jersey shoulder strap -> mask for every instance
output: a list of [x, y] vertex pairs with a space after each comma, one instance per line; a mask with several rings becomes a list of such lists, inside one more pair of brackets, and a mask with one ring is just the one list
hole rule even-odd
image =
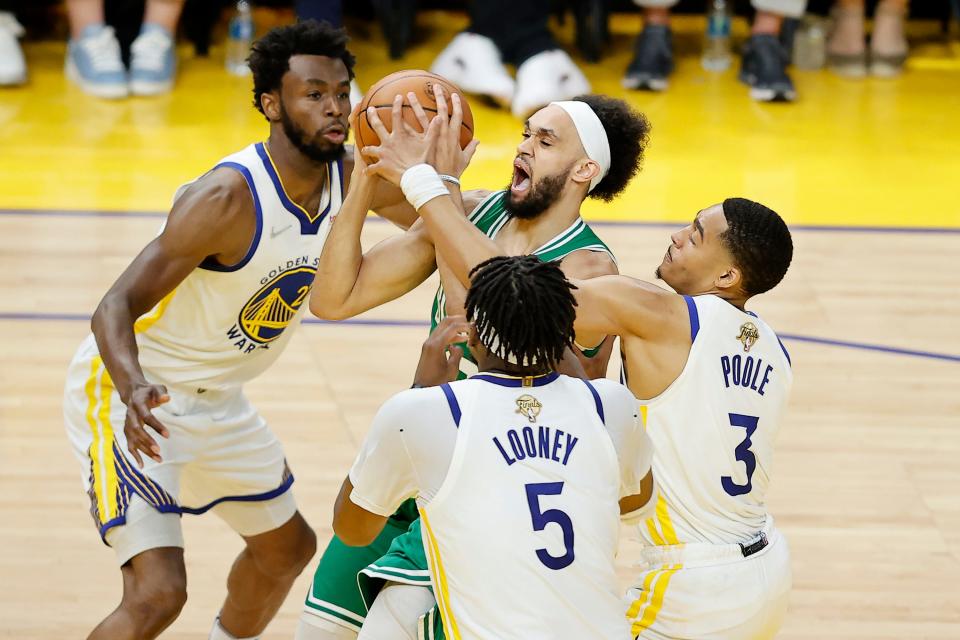
[[540, 259], [546, 262], [561, 260], [569, 254], [579, 250], [585, 250], [605, 253], [616, 262], [616, 258], [610, 249], [582, 219], [578, 219], [568, 230], [539, 249], [536, 254]]
[[506, 210], [506, 190], [491, 192], [487, 197], [482, 200], [468, 217], [468, 220], [489, 237], [493, 237], [502, 225], [510, 218]]

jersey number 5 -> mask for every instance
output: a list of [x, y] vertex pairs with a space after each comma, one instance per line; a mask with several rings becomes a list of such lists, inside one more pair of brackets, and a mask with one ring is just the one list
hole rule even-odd
[[750, 449], [751, 443], [751, 437], [758, 425], [758, 417], [732, 413], [728, 414], [731, 426], [745, 428], [746, 432], [745, 438], [735, 449], [735, 456], [737, 460], [743, 462], [746, 468], [746, 483], [742, 485], [736, 484], [730, 476], [721, 476], [722, 488], [732, 497], [749, 493], [752, 489], [752, 476], [756, 467], [756, 459], [754, 454]]
[[556, 509], [551, 509], [541, 512], [540, 507], [540, 497], [546, 495], [560, 495], [563, 488], [564, 482], [525, 484], [526, 493], [532, 521], [532, 525], [535, 531], [542, 531], [550, 523], [556, 523], [562, 529], [565, 552], [563, 556], [553, 556], [544, 548], [536, 550], [537, 557], [545, 566], [553, 570], [562, 570], [574, 562], [574, 533], [572, 521], [566, 512]]

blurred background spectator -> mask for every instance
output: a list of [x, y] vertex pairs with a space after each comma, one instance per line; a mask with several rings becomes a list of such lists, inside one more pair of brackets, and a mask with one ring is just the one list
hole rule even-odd
[[904, 30], [908, 0], [882, 0], [876, 5], [869, 47], [869, 56], [865, 38], [865, 0], [837, 0], [832, 11], [833, 25], [827, 44], [827, 65], [830, 70], [842, 76], [858, 78], [866, 76], [868, 68], [871, 74], [882, 77], [893, 77], [902, 71], [907, 56], [908, 48]]

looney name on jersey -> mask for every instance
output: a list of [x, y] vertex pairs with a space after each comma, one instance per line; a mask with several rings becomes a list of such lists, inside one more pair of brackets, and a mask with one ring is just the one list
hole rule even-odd
[[539, 458], [558, 462], [566, 466], [574, 448], [578, 442], [578, 438], [559, 429], [554, 429], [544, 426], [538, 426], [536, 433], [533, 426], [526, 426], [519, 430], [515, 429], [508, 430], [502, 442], [498, 437], [493, 437], [492, 442], [509, 466], [521, 460]]
[[763, 397], [765, 387], [770, 381], [770, 376], [773, 371], [773, 367], [764, 363], [762, 357], [755, 360], [753, 356], [736, 354], [732, 356], [722, 355], [720, 362], [726, 388], [737, 386], [753, 390]]
[[241, 309], [237, 322], [226, 331], [226, 336], [236, 348], [245, 354], [269, 347], [269, 343], [279, 338], [296, 315], [311, 289], [320, 259], [300, 256], [270, 270], [260, 281], [261, 287]]

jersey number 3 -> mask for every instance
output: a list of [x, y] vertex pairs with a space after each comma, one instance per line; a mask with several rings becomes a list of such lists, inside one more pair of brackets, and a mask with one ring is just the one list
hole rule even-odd
[[543, 531], [549, 522], [559, 525], [562, 531], [565, 553], [561, 556], [553, 556], [544, 548], [536, 549], [536, 554], [541, 563], [553, 570], [562, 570], [574, 562], [574, 535], [573, 524], [567, 513], [558, 509], [550, 509], [541, 512], [540, 505], [540, 496], [560, 495], [563, 488], [564, 482], [551, 482], [549, 483], [531, 483], [525, 485], [527, 499], [534, 531]]
[[730, 476], [721, 476], [722, 488], [732, 497], [749, 493], [752, 489], [752, 476], [756, 467], [756, 459], [754, 454], [750, 449], [751, 443], [751, 437], [758, 425], [758, 417], [732, 413], [728, 414], [731, 426], [745, 428], [746, 432], [745, 438], [735, 449], [735, 456], [737, 460], [743, 462], [746, 468], [746, 483], [742, 485], [736, 484]]

